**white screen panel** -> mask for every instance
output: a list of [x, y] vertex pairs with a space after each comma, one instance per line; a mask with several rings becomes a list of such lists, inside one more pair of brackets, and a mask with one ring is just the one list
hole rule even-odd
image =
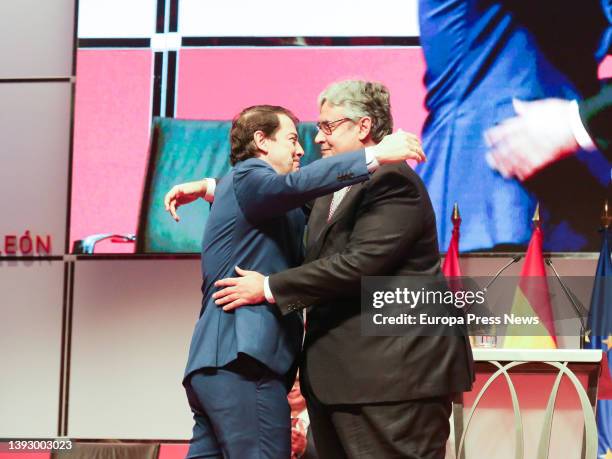
[[192, 420], [184, 390], [181, 383], [192, 331], [199, 313], [201, 300], [199, 260], [123, 260], [109, 261], [94, 260], [77, 262], [75, 283], [69, 417], [69, 436], [91, 438], [141, 438], [190, 439]]
[[0, 333], [0, 438], [51, 437], [57, 435], [61, 352], [62, 308], [64, 263], [59, 261], [15, 262], [0, 261]]
[[102, 38], [126, 38], [149, 37], [155, 33], [157, 0], [79, 0], [78, 37], [83, 38], [89, 37]]
[[0, 169], [0, 195], [8, 198], [0, 201], [0, 250], [5, 254], [5, 235], [23, 235], [25, 231], [30, 231], [31, 235], [52, 236], [52, 254], [64, 254], [69, 153], [71, 83], [0, 83], [0, 136], [2, 140], [0, 155], [3, 165]]
[[3, 61], [0, 67], [0, 78], [61, 77], [71, 76], [72, 69], [74, 18], [74, 8], [75, 0], [21, 0], [17, 1], [0, 1], [0, 39]]
[[311, 0], [300, 2], [288, 2], [284, 0], [268, 0], [264, 2], [255, 2], [248, 0], [237, 0], [229, 2], [207, 2], [199, 0], [181, 0], [179, 10], [179, 32], [184, 36], [361, 36], [418, 36], [417, 0], [408, 0], [400, 2], [392, 0], [378, 0], [374, 6], [370, 0], [339, 1]]

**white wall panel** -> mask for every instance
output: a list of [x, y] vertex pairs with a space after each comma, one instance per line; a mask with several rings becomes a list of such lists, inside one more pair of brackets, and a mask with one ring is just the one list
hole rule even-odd
[[[149, 438], [186, 439], [190, 437], [191, 418], [181, 382], [189, 342], [200, 304], [200, 285], [199, 264], [197, 260], [92, 260], [76, 262], [69, 416], [69, 436], [84, 438]], [[481, 275], [488, 273], [488, 269], [503, 264], [500, 259], [472, 259], [466, 271]], [[595, 260], [585, 260], [581, 271], [589, 271]], [[559, 261], [561, 272], [570, 266], [570, 261]], [[577, 422], [572, 412], [570, 425]]]
[[32, 235], [52, 235], [52, 253], [64, 254], [69, 152], [71, 89], [70, 83], [2, 83], [0, 87], [0, 135], [2, 142], [0, 149], [0, 195], [5, 197], [0, 202], [0, 239], [4, 253], [4, 235], [21, 235], [28, 229]]
[[124, 38], [149, 37], [155, 33], [157, 0], [80, 0], [79, 7], [78, 38], [90, 37], [101, 38]]
[[13, 1], [5, 0], [0, 2], [0, 40], [3, 59], [0, 69], [0, 78], [61, 77], [71, 76], [72, 68], [74, 25], [74, 10], [75, 0], [25, 0]]
[[268, 0], [264, 2], [256, 2], [245, 0], [211, 2], [198, 0], [181, 0], [179, 10], [179, 32], [184, 36], [418, 36], [417, 0], [408, 0], [400, 2], [393, 0], [380, 0], [374, 3], [368, 0], [339, 1], [313, 0], [298, 2], [289, 2], [282, 0]]
[[181, 384], [190, 339], [200, 308], [200, 285], [199, 260], [127, 260], [105, 261], [77, 261], [75, 283], [69, 415], [69, 436], [92, 438], [141, 438], [186, 439], [190, 437], [192, 422], [185, 394]]
[[63, 281], [64, 263], [59, 261], [15, 262], [0, 261], [0, 438], [23, 437], [51, 437], [57, 434], [61, 348]]

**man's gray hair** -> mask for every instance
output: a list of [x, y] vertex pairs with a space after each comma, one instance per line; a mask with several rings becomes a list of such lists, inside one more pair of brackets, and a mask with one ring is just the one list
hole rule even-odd
[[379, 143], [385, 135], [392, 133], [393, 129], [393, 121], [391, 113], [390, 96], [388, 89], [382, 83], [360, 80], [344, 80], [330, 85], [319, 95], [318, 100], [319, 108], [326, 102], [333, 106], [343, 107], [345, 116], [355, 121], [363, 117], [369, 117], [372, 121], [371, 135], [374, 142]]

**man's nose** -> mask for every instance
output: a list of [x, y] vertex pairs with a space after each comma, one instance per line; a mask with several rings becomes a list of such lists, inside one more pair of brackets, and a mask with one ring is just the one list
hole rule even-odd
[[317, 134], [314, 139], [315, 143], [320, 144], [324, 143], [325, 141], [325, 136], [321, 130], [318, 130]]
[[298, 157], [302, 157], [304, 154], [304, 150], [300, 143], [298, 141], [296, 148], [296, 154]]

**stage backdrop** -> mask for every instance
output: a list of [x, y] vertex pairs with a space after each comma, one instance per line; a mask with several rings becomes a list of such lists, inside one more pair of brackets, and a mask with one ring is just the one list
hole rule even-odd
[[[249, 2], [239, 2], [232, 7], [189, 0], [170, 2], [170, 10], [156, 10], [159, 3], [153, 0], [131, 2], [82, 0], [79, 10], [76, 93], [69, 238], [71, 248], [75, 241], [101, 234], [137, 235], [141, 242], [120, 243], [107, 239], [97, 244], [96, 252], [119, 253], [139, 250], [147, 252], [197, 252], [207, 213], [207, 204], [202, 202], [180, 210], [184, 221], [167, 228], [176, 233], [171, 240], [144, 242], [142, 219], [155, 213], [160, 225], [170, 225], [170, 217], [159, 211], [163, 203], [150, 194], [147, 177], [158, 176], [151, 125], [154, 118], [227, 122], [244, 107], [255, 104], [279, 104], [288, 107], [304, 122], [317, 121], [317, 96], [329, 83], [346, 78], [360, 78], [381, 81], [390, 89], [395, 127], [419, 133], [427, 115], [424, 104], [426, 94], [423, 83], [426, 67], [420, 43], [416, 0], [397, 5], [389, 0], [382, 1], [381, 7], [364, 17], [356, 9], [337, 11], [334, 5], [318, 0], [295, 12], [301, 20], [263, 22], [248, 20], [256, 14]], [[229, 168], [227, 144], [214, 144], [222, 132], [211, 132], [210, 142], [200, 136], [201, 145], [184, 145], [184, 154], [202, 163], [221, 164], [218, 168], [203, 168], [208, 171], [223, 173]], [[555, 242], [554, 251], [596, 250], [598, 221], [592, 221], [592, 227], [579, 246]], [[164, 183], [171, 184], [200, 178], [201, 168], [179, 168], [179, 162], [172, 166], [172, 174]], [[461, 249], [500, 250], [504, 248], [489, 244], [478, 234], [464, 234], [462, 241], [483, 241]], [[576, 220], [591, 218], [582, 214], [581, 195], [558, 204], [574, 210]], [[448, 240], [447, 222], [450, 215], [437, 215], [441, 242]], [[600, 77], [612, 76], [612, 64], [609, 59], [600, 65]], [[321, 10], [335, 18], [334, 27], [319, 19]], [[527, 241], [519, 239], [507, 241], [512, 251], [524, 246]], [[444, 190], [446, 202], [455, 201], [456, 189]], [[174, 149], [180, 153], [181, 139], [176, 139]], [[474, 165], [466, 162], [462, 166], [468, 173]], [[269, 2], [279, 8], [286, 8], [283, 2]], [[441, 152], [427, 151], [431, 159]], [[555, 189], [559, 185], [551, 180], [549, 186]], [[530, 221], [518, 223], [529, 228]], [[211, 145], [222, 145], [216, 152]]]

